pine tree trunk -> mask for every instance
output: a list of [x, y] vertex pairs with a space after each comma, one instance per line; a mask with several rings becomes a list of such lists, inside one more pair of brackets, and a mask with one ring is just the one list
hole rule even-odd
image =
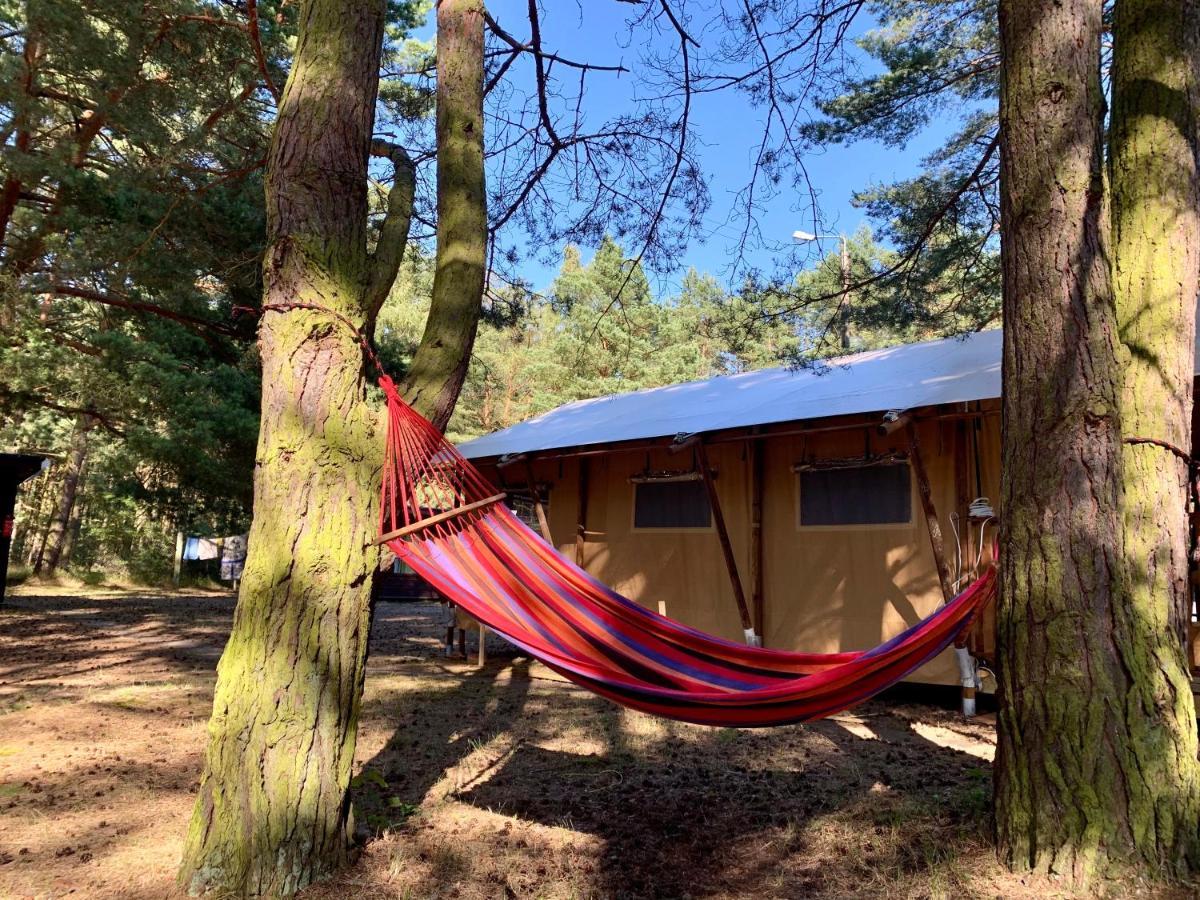
[[[1191, 343], [1181, 330], [1142, 332], [1148, 363], [1164, 350], [1174, 374], [1158, 388], [1156, 418], [1139, 417], [1136, 381], [1124, 385], [1124, 340], [1138, 335], [1126, 296], [1119, 321], [1113, 290], [1161, 290], [1163, 270], [1112, 269], [1130, 250], [1110, 247], [1100, 57], [1103, 5], [1097, 0], [1001, 0], [1000, 16], [1003, 69], [1001, 100], [1004, 309], [1005, 322], [1001, 590], [998, 612], [1001, 705], [994, 791], [1000, 855], [1016, 869], [1035, 868], [1085, 882], [1113, 860], [1182, 863], [1195, 832], [1195, 737], [1177, 668], [1181, 647], [1174, 581], [1185, 557], [1173, 558], [1185, 514], [1174, 463], [1123, 447], [1124, 416], [1166, 438], [1187, 400], [1178, 393], [1181, 368], [1190, 369]], [[1115, 240], [1124, 244], [1136, 222], [1139, 187], [1130, 182], [1116, 200]], [[1145, 471], [1126, 473], [1126, 458], [1150, 463]], [[1188, 262], [1187, 284], [1196, 281], [1195, 255]], [[1151, 179], [1144, 187], [1149, 197], [1163, 188]], [[1157, 535], [1142, 534], [1152, 514]], [[1133, 97], [1123, 115], [1137, 115]], [[1186, 350], [1188, 365], [1174, 359]]]
[[[324, 312], [264, 312], [259, 334], [263, 393], [249, 550], [231, 635], [220, 662], [204, 770], [178, 879], [187, 889], [245, 896], [287, 896], [347, 863], [352, 835], [349, 789], [367, 651], [370, 581], [379, 553], [365, 549], [377, 532], [378, 480], [382, 454], [376, 413], [366, 401], [362, 354], [354, 336]], [[269, 152], [267, 181], [268, 247], [265, 263], [265, 304], [310, 303], [329, 308], [359, 324], [365, 320], [367, 171], [385, 8], [384, 0], [304, 0], [298, 42]]]
[[[1115, 5], [1110, 153], [1113, 280], [1119, 333], [1125, 350], [1121, 418], [1125, 436], [1154, 438], [1190, 450], [1193, 396], [1195, 312], [1200, 286], [1200, 178], [1197, 171], [1197, 68], [1200, 63], [1200, 3], [1175, 0], [1123, 0]], [[1115, 608], [1116, 642], [1131, 684], [1123, 709], [1134, 753], [1126, 771], [1130, 836], [1135, 851], [1149, 862], [1163, 862], [1178, 873], [1200, 862], [1200, 777], [1195, 706], [1184, 649], [1190, 618], [1188, 496], [1189, 469], [1183, 460], [1155, 445], [1126, 445], [1124, 452], [1124, 508], [1128, 598]]]
[[86, 462], [89, 434], [95, 423], [91, 416], [79, 416], [72, 436], [71, 445], [63, 475], [58, 504], [51, 518], [46, 540], [44, 556], [39, 559], [35, 574], [54, 575], [61, 561], [69, 536], [71, 523], [76, 504], [78, 491]]
[[437, 6], [437, 112], [438, 216], [437, 249], [431, 308], [422, 340], [404, 384], [404, 393], [423, 414], [442, 430], [446, 427], [468, 370], [470, 348], [474, 343], [485, 285], [487, 230], [483, 132], [484, 46], [483, 0], [440, 0]]
[[1033, 867], [1086, 880], [1101, 848], [1120, 830], [1122, 771], [1129, 748], [1106, 740], [1125, 718], [1121, 698], [1128, 685], [1114, 641], [1114, 605], [1121, 602], [1120, 432], [1117, 339], [1107, 259], [1101, 86], [1099, 66], [1102, 9], [1099, 0], [1002, 0], [1000, 7], [1003, 77], [1001, 90], [1004, 358], [1001, 579], [998, 618], [1001, 691], [995, 797], [999, 851], [1015, 869]]
[[[365, 669], [372, 578], [380, 554], [366, 547], [378, 529], [378, 491], [383, 449], [377, 413], [366, 403], [361, 351], [353, 335], [325, 312], [266, 312], [260, 327], [263, 397], [249, 552], [230, 638], [220, 663], [204, 771], [178, 878], [187, 889], [245, 896], [286, 896], [342, 866], [348, 859], [352, 826], [348, 792]], [[359, 326], [373, 317], [372, 302], [387, 291], [379, 267], [395, 272], [396, 253], [366, 255], [367, 169], [385, 9], [384, 0], [303, 0], [294, 64], [282, 97], [268, 161], [265, 304], [307, 303], [331, 309]], [[429, 326], [416, 357], [423, 360], [414, 407], [444, 424], [457, 398], [479, 318], [486, 225], [482, 144], [482, 14], [478, 0], [441, 0], [438, 6], [438, 169], [440, 290], [435, 287]], [[388, 215], [406, 216], [412, 211], [390, 205]]]

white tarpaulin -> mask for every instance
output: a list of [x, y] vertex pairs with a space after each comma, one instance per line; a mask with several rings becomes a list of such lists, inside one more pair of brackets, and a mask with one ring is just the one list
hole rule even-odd
[[501, 431], [462, 444], [458, 449], [471, 459], [508, 454], [782, 422], [1000, 397], [1001, 380], [1002, 332], [997, 329], [971, 335], [865, 352], [834, 360], [819, 370], [768, 369], [571, 403]]
[[1002, 330], [994, 329], [961, 337], [898, 346], [830, 360], [823, 368], [809, 370], [767, 369], [571, 403], [501, 431], [463, 443], [458, 449], [470, 459], [765, 424], [997, 398], [1001, 396]]

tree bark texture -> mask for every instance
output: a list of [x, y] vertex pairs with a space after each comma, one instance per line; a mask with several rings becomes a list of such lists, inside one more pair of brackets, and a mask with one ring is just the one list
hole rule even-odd
[[994, 793], [1000, 854], [1015, 868], [1033, 867], [1084, 879], [1114, 833], [1123, 764], [1130, 748], [1109, 740], [1124, 719], [1121, 698], [1129, 683], [1113, 639], [1114, 605], [1121, 602], [1121, 444], [1117, 338], [1107, 257], [1102, 113], [1104, 104], [1099, 65], [1103, 5], [1097, 0], [1071, 0], [1049, 5], [1037, 0], [1001, 0], [1000, 19], [1004, 68], [1001, 92], [1004, 356], [1001, 585], [998, 618], [1001, 699]]
[[[1177, 263], [1154, 266], [1141, 243], [1163, 230], [1146, 216], [1165, 185], [1130, 153], [1156, 154], [1149, 142], [1121, 148], [1153, 112], [1121, 87], [1120, 61], [1114, 64], [1113, 196], [1106, 183], [1104, 105], [1100, 68], [1103, 4], [1097, 0], [1001, 0], [1001, 186], [1005, 328], [1001, 578], [998, 617], [1001, 708], [995, 778], [996, 825], [1000, 855], [1016, 869], [1034, 868], [1085, 882], [1113, 861], [1182, 864], [1195, 840], [1195, 724], [1182, 666], [1180, 593], [1186, 567], [1185, 512], [1180, 471], [1172, 460], [1123, 446], [1130, 429], [1153, 429], [1151, 437], [1180, 440], [1191, 374], [1191, 326], [1182, 322], [1182, 304], [1192, 305], [1197, 271], [1194, 244]], [[1125, 21], [1132, 12], [1118, 1], [1116, 41], [1141, 40]], [[1189, 193], [1191, 156], [1172, 183]], [[1123, 369], [1139, 346], [1145, 358], [1125, 379]], [[1136, 322], [1152, 294], [1156, 312]], [[1174, 293], [1171, 313], [1156, 298]], [[1140, 394], [1157, 377], [1157, 394]], [[1155, 357], [1171, 371], [1157, 371]]]
[[[1110, 149], [1113, 282], [1124, 375], [1121, 403], [1122, 429], [1126, 437], [1150, 437], [1190, 449], [1196, 303], [1200, 292], [1200, 175], [1197, 168], [1197, 111], [1200, 53], [1200, 3], [1175, 0], [1121, 0], [1115, 5]], [[1127, 598], [1114, 608], [1117, 645], [1130, 681], [1124, 707], [1125, 724], [1135, 751], [1126, 769], [1129, 837], [1138, 855], [1181, 872], [1200, 861], [1200, 769], [1195, 706], [1184, 648], [1190, 614], [1188, 493], [1188, 467], [1181, 459], [1155, 445], [1125, 444], [1123, 461], [1124, 519]]]
[[[366, 401], [362, 353], [354, 334], [323, 312], [265, 312], [258, 332], [264, 387], [249, 550], [231, 635], [221, 659], [201, 786], [188, 833], [179, 878], [187, 890], [244, 896], [279, 896], [293, 893], [347, 863], [352, 831], [349, 792], [370, 622], [370, 579], [379, 554], [366, 548], [378, 529], [378, 484], [382, 455], [376, 412]], [[283, 95], [268, 157], [267, 198], [269, 243], [265, 261], [265, 304], [309, 303], [332, 309], [360, 326], [365, 320], [369, 265], [367, 250], [367, 171], [385, 11], [385, 0], [304, 0], [294, 61]]]
[[76, 506], [78, 492], [86, 463], [89, 433], [96, 423], [91, 416], [83, 415], [77, 420], [66, 461], [57, 505], [50, 521], [46, 539], [45, 552], [35, 568], [35, 574], [54, 575], [63, 557], [70, 533], [70, 528]]
[[[266, 311], [259, 330], [263, 396], [249, 551], [231, 636], [221, 660], [200, 790], [185, 844], [179, 880], [189, 891], [265, 897], [291, 894], [345, 864], [352, 831], [349, 787], [366, 661], [372, 575], [379, 555], [367, 546], [377, 533], [382, 440], [377, 411], [367, 404], [361, 348], [349, 329], [324, 311]], [[293, 66], [283, 92], [267, 165], [268, 250], [265, 261], [265, 307], [301, 302], [330, 310], [369, 332], [403, 257], [412, 210], [412, 164], [401, 148], [371, 139], [386, 0], [303, 0]], [[487, 230], [482, 147], [483, 20], [481, 3], [444, 0], [438, 6], [439, 231], [437, 273], [429, 325], [416, 356], [409, 400], [444, 427], [462, 385], [480, 311]], [[367, 161], [371, 151], [394, 162], [396, 179], [373, 255], [367, 252]]]
[[404, 384], [404, 392], [415, 407], [442, 430], [446, 427], [467, 371], [482, 306], [487, 258], [487, 213], [484, 167], [483, 103], [484, 77], [484, 12], [482, 0], [440, 0], [437, 6], [437, 201], [438, 217], [437, 246], [431, 308], [422, 340]]

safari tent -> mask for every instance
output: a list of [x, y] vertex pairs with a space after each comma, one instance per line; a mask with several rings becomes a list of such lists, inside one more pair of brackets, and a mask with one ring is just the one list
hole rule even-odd
[[[873, 647], [934, 611], [990, 553], [999, 489], [1001, 331], [858, 353], [810, 370], [771, 369], [571, 403], [525, 422], [463, 444], [459, 449], [507, 492], [510, 504], [567, 556], [628, 597], [696, 628], [739, 641], [751, 629], [768, 648], [830, 652]], [[960, 671], [949, 651], [911, 676], [914, 680], [957, 685]], [[986, 616], [972, 637], [976, 654], [988, 655], [993, 621]]]

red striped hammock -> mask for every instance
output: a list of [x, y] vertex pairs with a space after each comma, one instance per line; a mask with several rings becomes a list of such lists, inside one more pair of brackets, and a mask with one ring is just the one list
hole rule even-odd
[[871, 650], [824, 654], [788, 652], [751, 647], [705, 634], [658, 614], [620, 595], [563, 557], [524, 524], [501, 502], [504, 496], [429, 423], [404, 402], [389, 378], [380, 381], [387, 398], [389, 422], [380, 529], [389, 547], [431, 585], [492, 630], [570, 680], [602, 696], [647, 713], [707, 725], [747, 727], [785, 724], [823, 718], [859, 703], [898, 682], [941, 652], [967, 629], [995, 590], [995, 572], [991, 568], [935, 613]]

